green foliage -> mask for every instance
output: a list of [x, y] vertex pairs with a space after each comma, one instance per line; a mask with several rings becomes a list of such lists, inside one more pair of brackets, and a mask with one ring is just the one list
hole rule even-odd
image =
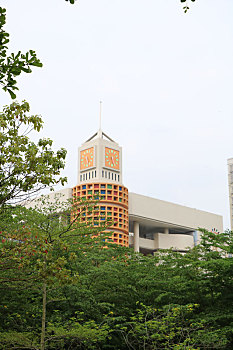
[[31, 333], [27, 332], [17, 332], [11, 331], [13, 332], [6, 332], [0, 333], [0, 349], [3, 350], [11, 350], [15, 348], [20, 349], [24, 348], [29, 349], [35, 349], [35, 347], [38, 343], [36, 341], [35, 337], [36, 336]]
[[74, 2], [78, 0], [64, 0], [67, 1], [71, 4], [72, 4], [76, 3]]
[[13, 100], [16, 98], [15, 90], [18, 90], [16, 78], [18, 76], [23, 72], [28, 73], [32, 73], [31, 67], [34, 66], [38, 67], [42, 67], [42, 63], [40, 61], [37, 57], [35, 51], [30, 50], [24, 54], [20, 51], [16, 54], [12, 53], [7, 57], [7, 52], [9, 40], [9, 34], [4, 30], [4, 26], [6, 22], [6, 9], [0, 7], [0, 85], [2, 85], [3, 90], [8, 92]]
[[[186, 14], [189, 9], [189, 6], [185, 5], [183, 8], [183, 9]], [[180, 0], [181, 3], [186, 3], [189, 1], [187, 0]], [[193, 2], [195, 2], [195, 0], [190, 0]]]
[[[231, 311], [233, 307], [233, 258], [229, 254], [233, 246], [233, 234], [229, 232], [218, 235], [204, 231], [202, 241], [200, 245], [188, 251], [185, 255], [170, 251], [158, 252], [156, 256], [144, 256], [134, 253], [129, 249], [109, 244], [108, 249], [102, 249], [106, 244], [97, 232], [95, 239], [91, 238], [91, 227], [81, 234], [83, 227], [66, 232], [67, 224], [61, 210], [60, 228], [63, 235], [59, 238], [59, 221], [54, 208], [43, 217], [42, 213], [24, 212], [25, 223], [30, 224], [35, 239], [35, 232], [39, 230], [41, 236], [48, 237], [47, 254], [43, 253], [44, 249], [39, 249], [37, 257], [31, 256], [31, 265], [24, 265], [25, 271], [33, 271], [41, 277], [30, 284], [30, 278], [25, 284], [26, 288], [18, 281], [0, 284], [0, 329], [2, 333], [14, 332], [35, 334], [35, 339], [40, 334], [41, 314], [41, 280], [47, 280], [47, 328], [45, 340], [46, 349], [56, 349], [56, 343], [60, 349], [113, 349], [117, 350], [136, 349], [231, 349], [233, 345], [233, 317]], [[74, 280], [60, 278], [53, 261], [59, 264], [61, 268], [67, 269], [67, 274], [79, 276]], [[44, 276], [42, 267], [39, 273], [37, 258], [42, 262], [45, 255], [48, 260], [48, 270]], [[56, 245], [56, 238], [68, 249], [64, 250], [60, 244]], [[12, 277], [20, 277], [19, 270], [16, 269]], [[53, 232], [52, 237], [47, 234]], [[3, 274], [7, 275], [7, 269]], [[33, 219], [36, 224], [32, 225]], [[50, 247], [55, 243], [54, 248]]]
[[67, 349], [68, 346], [71, 349], [76, 349], [81, 347], [83, 349], [101, 349], [101, 343], [105, 342], [109, 335], [109, 327], [106, 323], [99, 325], [94, 321], [92, 320], [85, 322], [77, 316], [77, 312], [76, 315], [68, 320], [66, 320], [66, 324], [64, 326], [64, 322], [49, 323], [47, 331], [48, 335], [47, 337], [47, 341], [49, 348], [53, 349]]
[[37, 144], [29, 139], [28, 134], [33, 130], [39, 132], [43, 124], [41, 117], [34, 115], [28, 116], [30, 108], [28, 103], [25, 101], [21, 104], [14, 102], [9, 106], [5, 106], [0, 114], [0, 147], [1, 151], [0, 158], [0, 185], [1, 189], [0, 198], [0, 208], [7, 203], [18, 202], [26, 199], [32, 194], [47, 186], [51, 187], [59, 182], [63, 184], [67, 181], [65, 177], [58, 177], [65, 164], [66, 150], [62, 148], [55, 153], [51, 147], [53, 142], [49, 139], [40, 139]]
[[129, 349], [136, 349], [140, 350], [146, 349], [150, 350], [157, 349], [163, 349], [165, 350], [170, 349], [179, 350], [183, 349], [196, 350], [195, 343], [192, 334], [203, 327], [200, 323], [192, 323], [191, 319], [191, 315], [197, 306], [191, 304], [184, 306], [164, 307], [163, 310], [159, 310], [151, 306], [147, 306], [142, 303], [137, 303], [139, 307], [137, 309], [127, 322], [118, 324], [114, 328], [118, 329], [126, 344]]

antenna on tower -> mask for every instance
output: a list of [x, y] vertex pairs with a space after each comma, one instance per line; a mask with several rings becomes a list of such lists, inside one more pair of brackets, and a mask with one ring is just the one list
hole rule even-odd
[[99, 130], [101, 130], [101, 126], [102, 112], [102, 101], [100, 101], [100, 108], [99, 121]]

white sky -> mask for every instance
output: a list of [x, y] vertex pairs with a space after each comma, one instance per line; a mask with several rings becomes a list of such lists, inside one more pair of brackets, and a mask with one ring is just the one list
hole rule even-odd
[[[77, 147], [98, 129], [99, 100], [103, 100], [103, 130], [123, 147], [123, 180], [130, 191], [220, 214], [224, 216], [224, 228], [230, 228], [227, 176], [227, 158], [233, 157], [233, 20], [233, 0], [198, 0], [190, 5], [190, 13], [184, 14], [179, 0], [80, 0], [73, 6], [62, 0], [2, 0], [0, 5], [7, 8], [7, 29], [10, 33], [10, 51], [34, 49], [44, 64], [43, 69], [34, 68], [32, 74], [24, 74], [19, 80], [18, 102], [25, 98], [30, 103], [32, 113], [42, 114], [45, 124], [41, 136], [53, 138], [55, 148], [65, 147], [68, 151], [67, 164], [64, 174], [69, 178], [69, 188], [77, 184]], [[9, 104], [10, 100], [6, 94], [0, 92], [0, 105]]]

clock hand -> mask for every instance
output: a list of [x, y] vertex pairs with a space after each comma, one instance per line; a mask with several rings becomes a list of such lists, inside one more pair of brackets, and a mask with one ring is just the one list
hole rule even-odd
[[111, 157], [112, 159], [112, 161], [115, 166], [115, 162], [113, 156]]

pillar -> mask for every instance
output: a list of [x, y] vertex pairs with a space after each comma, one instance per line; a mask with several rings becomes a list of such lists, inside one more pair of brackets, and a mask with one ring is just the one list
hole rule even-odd
[[165, 234], [169, 234], [169, 228], [165, 228], [164, 231]]
[[138, 222], [134, 222], [133, 226], [134, 238], [134, 252], [139, 252], [139, 224]]

